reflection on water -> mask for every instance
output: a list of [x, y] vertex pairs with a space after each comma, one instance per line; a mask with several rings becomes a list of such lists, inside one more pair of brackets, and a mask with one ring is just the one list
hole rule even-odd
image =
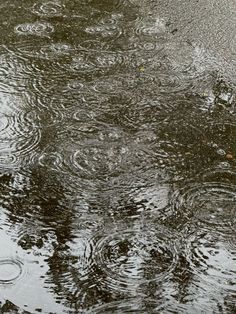
[[235, 211], [236, 188], [235, 147], [236, 124], [235, 119], [235, 40], [235, 3], [231, 0], [216, 3], [212, 1], [187, 1], [91, 0], [13, 1], [3, 0], [0, 6], [1, 21], [0, 58], [0, 242], [0, 313], [228, 313], [235, 313], [236, 282]]

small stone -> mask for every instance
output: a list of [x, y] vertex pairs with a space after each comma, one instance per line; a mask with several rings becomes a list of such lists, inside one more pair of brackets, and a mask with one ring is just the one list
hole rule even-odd
[[227, 153], [226, 156], [226, 157], [228, 160], [232, 160], [234, 158], [232, 154], [231, 153]]

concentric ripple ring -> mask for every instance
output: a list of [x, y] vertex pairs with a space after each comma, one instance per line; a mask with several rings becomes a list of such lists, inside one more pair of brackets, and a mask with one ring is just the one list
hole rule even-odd
[[153, 228], [150, 226], [142, 230], [124, 229], [101, 238], [95, 249], [95, 258], [96, 262], [106, 275], [102, 283], [105, 287], [113, 290], [131, 294], [136, 293], [140, 285], [147, 282], [154, 281], [162, 282], [163, 280], [168, 281], [172, 274], [177, 260], [177, 241], [170, 240], [170, 232], [161, 226]]
[[1, 259], [0, 262], [0, 284], [12, 284], [22, 275], [23, 271], [22, 264], [20, 261], [11, 259], [9, 258], [5, 258], [7, 259]]

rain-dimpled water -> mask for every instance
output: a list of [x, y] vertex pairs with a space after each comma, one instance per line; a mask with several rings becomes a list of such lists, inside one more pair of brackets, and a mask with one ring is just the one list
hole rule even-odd
[[236, 4], [234, 0], [26, 0], [1, 0], [0, 7], [0, 239], [0, 313], [87, 314], [169, 313], [184, 314], [231, 314], [236, 313], [236, 43]]

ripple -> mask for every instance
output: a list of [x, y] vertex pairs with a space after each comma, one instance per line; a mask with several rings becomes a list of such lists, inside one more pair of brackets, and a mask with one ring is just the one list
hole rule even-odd
[[132, 39], [128, 37], [124, 37], [122, 36], [116, 39], [116, 41], [108, 43], [100, 40], [94, 39], [87, 40], [81, 41], [81, 42], [78, 46], [78, 48], [85, 51], [94, 52], [101, 52], [112, 53], [116, 52], [125, 55], [125, 57], [129, 57], [129, 54], [131, 54], [135, 52], [140, 53], [145, 53], [152, 52], [156, 53], [161, 50], [163, 49], [163, 43], [159, 42], [157, 43], [150, 41], [145, 40], [147, 41], [142, 42], [137, 39]]
[[63, 162], [63, 158], [60, 154], [56, 152], [52, 153], [44, 152], [46, 153], [42, 153], [38, 158], [39, 165], [45, 167], [49, 168], [51, 170], [59, 170], [59, 168], [61, 172], [61, 170]]
[[111, 14], [111, 15], [98, 21], [96, 25], [87, 26], [84, 31], [88, 34], [97, 37], [106, 38], [114, 40], [119, 37], [122, 33], [123, 31], [121, 25], [119, 21], [122, 17], [118, 14]]
[[[125, 53], [131, 53], [140, 49], [143, 47], [142, 43], [139, 43], [131, 41], [127, 39], [126, 40], [121, 37], [114, 42], [114, 43], [110, 42], [108, 43], [100, 40], [94, 39], [87, 40], [81, 41], [81, 42], [78, 46], [79, 49], [90, 52], [97, 52], [102, 53], [100, 52], [109, 53], [113, 53], [115, 52], [124, 54]], [[156, 47], [155, 43], [152, 47]]]
[[0, 159], [1, 165], [5, 167], [8, 163], [13, 166], [15, 163], [20, 161], [24, 157], [29, 156], [35, 152], [37, 148], [41, 138], [41, 132], [39, 127], [35, 121], [32, 118], [31, 111], [29, 115], [29, 113], [20, 112], [16, 113], [12, 116], [8, 116], [8, 125], [0, 134], [1, 143], [0, 144]]
[[107, 43], [103, 41], [95, 39], [91, 39], [89, 40], [85, 40], [81, 41], [81, 42], [78, 46], [79, 49], [89, 52], [112, 52], [110, 49], [110, 43]]
[[216, 230], [220, 232], [228, 232], [228, 230], [235, 229], [236, 218], [235, 211], [236, 186], [224, 183], [212, 182], [203, 182], [203, 183], [188, 185], [181, 189], [176, 191], [172, 199], [172, 204], [174, 208], [175, 214], [182, 217], [181, 220], [185, 220], [186, 223], [193, 220], [201, 223], [204, 227], [212, 230]]
[[[215, 295], [216, 289], [219, 289], [220, 296], [226, 292], [236, 292], [236, 284], [235, 249], [233, 250], [230, 249], [224, 239], [219, 238], [216, 234], [207, 232], [205, 233], [199, 232], [187, 239], [185, 252], [187, 260], [191, 271], [197, 278], [196, 282], [198, 286], [202, 286], [208, 289], [208, 293], [209, 295], [213, 289], [214, 291], [214, 297]], [[207, 287], [207, 285], [211, 285]]]
[[70, 70], [79, 72], [79, 74], [82, 73], [93, 72], [98, 69], [97, 68], [96, 66], [88, 55], [81, 53], [81, 54], [74, 57], [70, 65]]
[[[125, 299], [120, 301], [116, 301], [100, 305], [95, 307], [88, 311], [86, 311], [86, 314], [95, 314], [112, 313], [116, 314], [141, 313], [145, 313], [147, 309], [145, 303], [151, 302], [155, 303], [154, 300], [150, 300], [142, 301], [142, 299], [138, 298], [131, 298], [129, 299]], [[153, 307], [157, 310], [155, 306]]]
[[0, 284], [3, 285], [8, 284], [12, 284], [20, 278], [23, 272], [23, 267], [22, 263], [18, 260], [14, 259], [9, 259], [5, 258], [7, 259], [0, 259]]
[[29, 155], [37, 148], [41, 138], [41, 132], [39, 128], [35, 127], [36, 126], [32, 120], [28, 119], [27, 115], [22, 114], [24, 115], [19, 115], [18, 117], [14, 118], [12, 125], [13, 136], [11, 140], [12, 141], [11, 146], [15, 153], [20, 156]]
[[3, 131], [9, 127], [9, 117], [8, 117], [4, 115], [0, 115], [0, 135], [2, 131], [3, 132], [5, 132]]
[[117, 177], [126, 172], [131, 174], [133, 170], [141, 172], [147, 171], [149, 167], [153, 167], [153, 157], [148, 148], [132, 143], [124, 143], [112, 140], [111, 138], [108, 143], [100, 139], [94, 140], [83, 140], [83, 146], [80, 142], [80, 148], [71, 154], [70, 160], [68, 162], [72, 173], [79, 178], [81, 178], [105, 180], [110, 177], [111, 178]]
[[[188, 80], [184, 77], [175, 72], [171, 71], [167, 72], [163, 71], [161, 72], [157, 72], [153, 73], [153, 71], [149, 71], [148, 69], [144, 73], [140, 73], [138, 80], [139, 84], [139, 88], [141, 92], [145, 93], [149, 92], [151, 94], [156, 94], [160, 95], [164, 94], [168, 94], [168, 95], [182, 92], [187, 91], [191, 88], [192, 82]], [[153, 90], [153, 84], [157, 87]]]
[[[212, 310], [212, 308], [217, 309], [214, 303], [209, 303], [209, 300], [201, 299], [195, 301], [197, 302], [187, 302], [183, 303], [179, 302], [173, 298], [164, 298], [163, 296], [159, 296], [159, 297], [155, 299], [138, 297], [140, 298], [127, 298], [117, 301], [106, 303], [96, 306], [85, 312], [87, 314], [101, 314], [105, 313], [124, 314], [128, 314], [141, 313], [139, 314], [148, 313], [164, 313], [162, 314], [171, 313], [179, 313], [188, 314], [194, 311], [196, 313], [199, 311], [203, 313], [206, 313]], [[167, 295], [167, 291], [165, 291], [165, 295]]]
[[7, 52], [1, 54], [0, 57], [1, 66], [0, 69], [0, 77], [1, 89], [2, 93], [7, 94], [11, 94], [10, 98], [13, 94], [20, 93], [22, 96], [22, 92], [26, 92], [26, 91], [31, 79], [35, 77], [38, 73], [37, 69], [35, 68], [33, 63], [25, 62], [25, 60], [20, 59], [11, 53]]
[[232, 169], [230, 168], [230, 164], [227, 162], [222, 162], [216, 167], [208, 169], [202, 173], [199, 174], [199, 178], [205, 182], [216, 182], [230, 184], [236, 185], [236, 172]]
[[[89, 87], [87, 83], [80, 80], [72, 80], [68, 82], [66, 87], [65, 87], [63, 91], [66, 95], [71, 94], [74, 96], [78, 97], [82, 95], [86, 95], [90, 98], [92, 98], [92, 97], [89, 92]], [[63, 105], [66, 107], [71, 107], [68, 105]], [[98, 102], [98, 100], [95, 101]], [[74, 103], [73, 104], [74, 106]]]
[[23, 115], [23, 113], [21, 114], [25, 117], [24, 119], [29, 122], [27, 125], [30, 123], [34, 124], [34, 127], [39, 129], [59, 125], [62, 121], [65, 114], [65, 112], [63, 112], [63, 108], [61, 104], [58, 100], [50, 99], [47, 97], [36, 97], [32, 96], [30, 100], [30, 104], [32, 107], [30, 111], [26, 110], [25, 111]]
[[157, 16], [148, 16], [144, 18], [141, 18], [143, 17], [137, 19], [136, 18], [134, 31], [137, 35], [142, 36], [151, 36], [152, 38], [158, 36], [164, 35], [167, 31], [166, 22], [165, 20]]
[[103, 3], [98, 2], [93, 0], [90, 0], [91, 4], [99, 8], [99, 7], [103, 8], [106, 7], [106, 9], [108, 12], [113, 11], [111, 12], [116, 11], [121, 7], [123, 12], [124, 8], [126, 9], [131, 9], [135, 7], [132, 2], [133, 1], [119, 0], [115, 0], [111, 1], [107, 0], [104, 0]]
[[32, 23], [26, 23], [17, 25], [15, 28], [16, 33], [20, 35], [34, 35], [42, 37], [47, 37], [52, 33], [54, 32], [54, 28], [50, 23], [44, 22], [36, 22]]
[[93, 256], [94, 244], [92, 240], [93, 239], [90, 239], [91, 235], [87, 234], [85, 233], [87, 232], [81, 232], [84, 234], [81, 234], [74, 239], [72, 243], [70, 243], [70, 252], [72, 257], [73, 255], [76, 259], [77, 260], [73, 263], [73, 267], [70, 269], [74, 268], [75, 273], [76, 271], [76, 276], [78, 276], [78, 279], [82, 281], [88, 279], [90, 275], [93, 271], [92, 256]]
[[93, 56], [92, 57], [93, 62], [97, 68], [99, 68], [107, 71], [108, 70], [113, 69], [119, 66], [125, 65], [126, 61], [124, 55], [119, 53], [111, 52], [102, 52], [104, 53], [96, 54]]
[[62, 43], [58, 42], [59, 43], [54, 43], [47, 46], [43, 46], [40, 50], [39, 55], [46, 58], [47, 59], [54, 59], [66, 56], [71, 54], [74, 50], [73, 46], [69, 44], [61, 42]]
[[[202, 130], [197, 123], [199, 118], [194, 121], [192, 117], [186, 118], [187, 116], [183, 119], [182, 118], [174, 120], [170, 117], [177, 112], [175, 111], [171, 112], [171, 105], [167, 112], [162, 113], [158, 117], [158, 109], [156, 109], [156, 114], [154, 110], [152, 116], [153, 122], [152, 129], [154, 129], [157, 140], [152, 145], [152, 151], [153, 157], [155, 156], [157, 163], [162, 167], [168, 168], [172, 172], [178, 172], [182, 175], [187, 171], [199, 171], [198, 164], [200, 161], [202, 165], [209, 165], [209, 158], [208, 153], [211, 153], [211, 149], [205, 144]], [[204, 145], [205, 150], [202, 149], [202, 145]], [[175, 108], [178, 110], [182, 108]], [[169, 111], [169, 119], [168, 117], [168, 113]]]
[[93, 287], [94, 279], [99, 275], [94, 273], [94, 267], [92, 258], [93, 254], [94, 246], [91, 236], [86, 230], [78, 230], [78, 225], [77, 227], [78, 235], [73, 236], [73, 240], [67, 243], [67, 252], [60, 251], [55, 252], [54, 256], [49, 257], [48, 262], [50, 269], [48, 273], [48, 282], [51, 282], [54, 286], [56, 283], [56, 288], [60, 285], [59, 291], [63, 294], [64, 298], [66, 296], [79, 306], [79, 308], [83, 307], [84, 302], [90, 303], [92, 301], [86, 296], [90, 297], [91, 287], [87, 291], [88, 281]]
[[106, 288], [125, 293], [136, 293], [141, 283], [155, 281], [160, 284], [164, 281], [166, 282], [171, 277], [177, 258], [176, 243], [173, 239], [173, 234], [170, 235], [169, 231], [159, 226], [155, 226], [155, 228], [150, 225], [146, 227], [138, 227], [133, 230], [122, 228], [119, 231], [110, 233], [103, 236], [98, 242], [95, 248], [95, 260], [100, 269], [104, 271], [106, 275], [104, 278], [102, 283]]
[[[210, 123], [206, 126], [204, 131], [206, 140], [216, 152], [218, 155], [222, 155], [222, 160], [234, 162], [234, 156], [236, 155], [236, 151], [234, 143], [234, 139], [236, 135], [236, 124], [230, 122], [216, 123], [218, 122], [214, 123]], [[231, 158], [228, 158], [230, 154]]]
[[41, 17], [45, 17], [50, 18], [55, 17], [59, 17], [63, 16], [64, 5], [59, 1], [40, 1], [39, 3], [35, 3], [32, 10], [35, 14]]
[[10, 152], [5, 151], [0, 153], [0, 169], [5, 170], [10, 170], [18, 168], [20, 164], [19, 163], [19, 157], [14, 154]]
[[[68, 58], [72, 55], [75, 50], [75, 48], [71, 45], [67, 43], [63, 42], [47, 43], [42, 43], [42, 40], [35, 40], [33, 45], [31, 41], [27, 40], [25, 41], [17, 42], [13, 44], [9, 44], [4, 48], [8, 51], [12, 53], [18, 57], [22, 59], [27, 59], [31, 58], [35, 59], [35, 58], [47, 60], [58, 61], [63, 60]], [[30, 60], [31, 62], [34, 60]]]
[[[33, 103], [32, 99], [36, 99], [40, 104], [39, 108], [44, 102], [48, 102], [50, 107], [52, 101], [54, 101], [54, 109], [51, 105], [51, 110], [55, 111], [55, 108], [60, 106], [65, 98], [63, 99], [66, 77], [67, 73], [65, 72], [65, 68], [61, 71], [59, 64], [56, 62], [52, 64], [45, 63], [42, 68], [41, 73], [38, 77], [32, 77], [30, 84], [30, 88], [29, 95], [31, 100], [30, 102], [31, 106], [36, 107], [37, 103]], [[59, 116], [63, 114], [63, 112], [59, 112], [55, 113]], [[61, 101], [58, 97], [60, 93]], [[45, 107], [45, 103], [43, 106]], [[58, 104], [58, 106], [55, 105]], [[50, 76], [49, 74], [50, 71]]]
[[97, 177], [104, 178], [108, 176], [117, 174], [121, 171], [120, 167], [125, 167], [124, 163], [127, 152], [126, 149], [115, 145], [108, 147], [105, 145], [96, 145], [93, 142], [93, 146], [90, 144], [82, 147], [72, 155], [71, 160], [72, 170], [74, 167], [74, 172], [83, 177], [92, 178]]
[[155, 99], [151, 99], [147, 98], [147, 99], [136, 102], [128, 103], [118, 112], [118, 117], [119, 122], [127, 128], [134, 128], [139, 130], [147, 125], [149, 127], [156, 124], [173, 112], [174, 106], [171, 104], [165, 104]]
[[103, 78], [93, 82], [92, 84], [94, 91], [101, 93], [110, 94], [118, 94], [119, 92], [123, 92], [125, 93], [130, 90], [136, 86], [136, 80], [135, 76], [127, 75], [126, 77], [125, 75], [117, 76], [112, 75], [112, 76], [103, 77]]

